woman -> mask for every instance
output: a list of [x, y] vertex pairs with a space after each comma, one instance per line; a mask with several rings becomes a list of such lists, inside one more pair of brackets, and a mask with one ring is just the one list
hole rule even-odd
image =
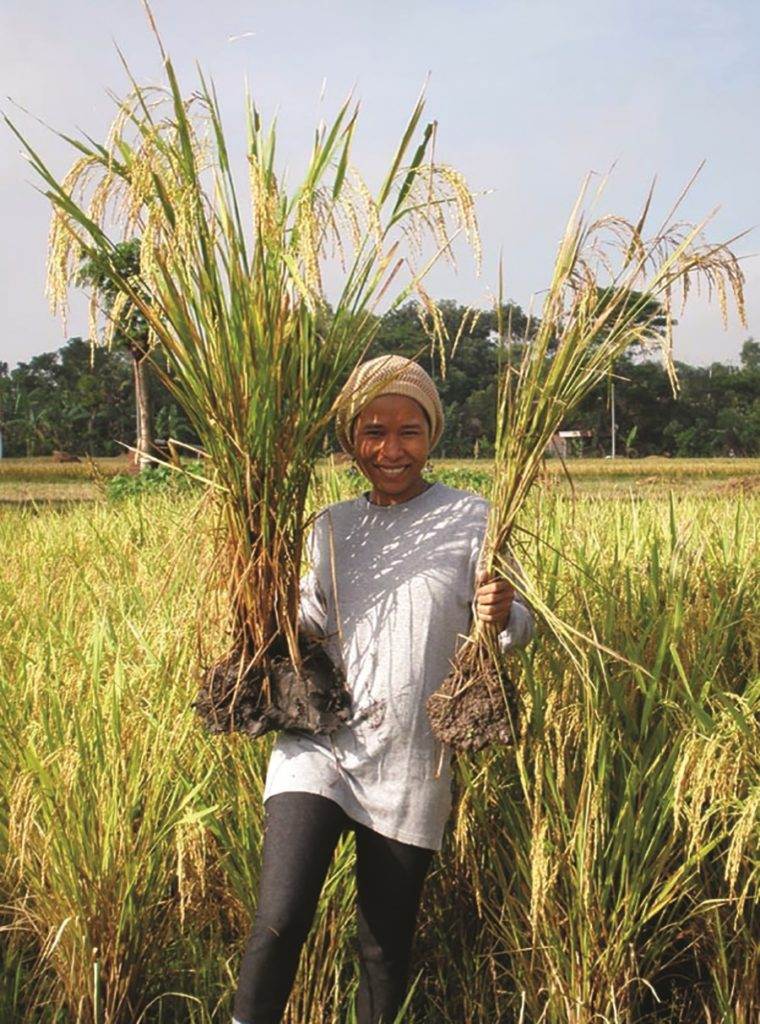
[[383, 356], [360, 365], [347, 383], [337, 425], [338, 437], [372, 487], [360, 497], [330, 505], [318, 515], [307, 546], [312, 568], [302, 581], [300, 629], [326, 638], [328, 654], [344, 669], [352, 701], [352, 717], [330, 737], [281, 732], [271, 754], [264, 791], [266, 817], [258, 908], [242, 962], [234, 1006], [234, 1024], [275, 1024], [280, 1021], [335, 846], [344, 828], [355, 830], [360, 971], [357, 1005], [358, 1024], [391, 1024], [404, 998], [413, 935], [422, 885], [434, 853], [439, 850], [451, 803], [451, 759], [432, 734], [425, 707], [426, 699], [446, 677], [458, 642], [468, 633], [473, 612], [498, 629], [501, 649], [525, 645], [532, 635], [532, 617], [525, 603], [504, 580], [484, 581], [477, 571], [486, 528], [488, 502], [481, 497], [422, 478], [423, 468], [443, 429], [443, 410], [434, 382], [418, 364], [399, 356]]

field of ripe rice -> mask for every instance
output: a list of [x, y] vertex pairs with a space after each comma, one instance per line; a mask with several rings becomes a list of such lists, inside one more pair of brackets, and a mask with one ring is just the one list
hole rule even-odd
[[[760, 1017], [760, 543], [760, 491], [731, 483], [751, 471], [734, 460], [702, 490], [693, 483], [700, 462], [689, 462], [690, 486], [679, 486], [674, 460], [665, 460], [673, 486], [632, 487], [599, 461], [593, 470], [639, 500], [610, 501], [579, 484], [577, 502], [566, 501], [560, 484], [547, 486], [522, 518], [523, 555], [553, 610], [616, 654], [590, 649], [575, 671], [569, 654], [541, 634], [513, 666], [525, 717], [519, 748], [492, 749], [460, 762], [455, 815], [425, 891], [412, 973], [420, 973], [405, 1020], [415, 1024], [597, 1024], [755, 1024]], [[165, 492], [49, 510], [0, 506], [0, 824], [0, 1021], [18, 1024], [229, 1024], [234, 983], [255, 900], [262, 822], [261, 788], [270, 742], [205, 736], [191, 711], [200, 668], [225, 650], [222, 595], [206, 584], [211, 578], [211, 517], [201, 494]], [[332, 867], [289, 1005], [289, 1024], [351, 1024], [354, 990], [352, 845], [344, 839]], [[449, 482], [473, 489], [483, 483], [473, 465], [446, 466]], [[358, 486], [343, 473], [323, 480], [319, 503]], [[625, 463], [654, 477], [648, 461]]]

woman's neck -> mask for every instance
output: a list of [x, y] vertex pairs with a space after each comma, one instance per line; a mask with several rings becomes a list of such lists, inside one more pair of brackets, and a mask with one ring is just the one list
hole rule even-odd
[[409, 488], [398, 495], [380, 491], [373, 487], [368, 497], [371, 504], [385, 507], [395, 505], [402, 504], [418, 496], [428, 489], [432, 485], [421, 477]]

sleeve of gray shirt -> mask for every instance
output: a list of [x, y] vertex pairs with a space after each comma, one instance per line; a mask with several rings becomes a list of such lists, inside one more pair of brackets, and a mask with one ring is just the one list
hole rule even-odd
[[[505, 627], [497, 636], [499, 647], [502, 652], [526, 646], [532, 638], [534, 629], [534, 620], [528, 601], [517, 585], [510, 610], [509, 618]], [[508, 557], [511, 573], [518, 582], [524, 579], [524, 574], [514, 554], [510, 550]], [[476, 574], [481, 565], [484, 552], [482, 546], [477, 556]], [[477, 614], [474, 596], [471, 604], [473, 621]]]
[[[525, 597], [518, 585], [515, 590], [507, 626], [498, 635], [499, 644], [502, 651], [526, 646], [532, 637], [534, 625], [533, 614]], [[511, 551], [507, 554], [510, 566], [515, 578], [518, 582], [524, 579], [522, 569]]]
[[533, 633], [533, 617], [531, 611], [520, 595], [516, 592], [511, 606], [509, 619], [506, 628], [497, 635], [500, 648], [503, 652], [512, 649], [526, 646], [532, 637]]

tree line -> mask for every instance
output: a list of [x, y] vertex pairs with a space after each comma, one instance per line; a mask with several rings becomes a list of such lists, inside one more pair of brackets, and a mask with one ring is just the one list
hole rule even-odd
[[[137, 373], [135, 347], [93, 348], [87, 340], [73, 336], [57, 351], [40, 354], [12, 369], [0, 362], [0, 427], [5, 457], [47, 455], [56, 450], [96, 456], [117, 455], [136, 443], [138, 429], [148, 429], [135, 414], [135, 387], [148, 389], [140, 404], [150, 412], [152, 439], [174, 438], [191, 445], [197, 441], [184, 415], [152, 371]], [[674, 397], [663, 366], [634, 352], [618, 364], [614, 381], [618, 453], [633, 455], [711, 456], [760, 454], [760, 343], [748, 338], [743, 345], [739, 367], [717, 362], [706, 368], [677, 363], [681, 391]], [[495, 311], [482, 311], [474, 322], [471, 315], [442, 377], [440, 362], [432, 353], [420, 309], [413, 301], [383, 317], [367, 358], [392, 351], [417, 358], [438, 381], [447, 424], [436, 454], [447, 457], [488, 456], [493, 443], [495, 426], [498, 322]], [[583, 441], [583, 454], [608, 454], [611, 441], [610, 381], [597, 388], [565, 426], [589, 434]], [[530, 337], [530, 323], [520, 307], [512, 304], [502, 309], [502, 322], [508, 322], [516, 339]], [[440, 304], [445, 326], [453, 338], [467, 310], [448, 299]], [[160, 352], [150, 356], [160, 361]]]

